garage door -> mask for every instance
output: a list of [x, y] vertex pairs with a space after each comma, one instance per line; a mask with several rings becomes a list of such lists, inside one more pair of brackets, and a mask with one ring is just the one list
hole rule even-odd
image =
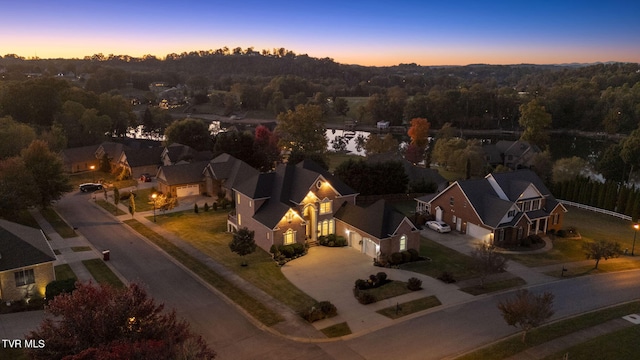
[[475, 238], [480, 239], [484, 241], [490, 241], [490, 237], [491, 231], [487, 229], [481, 227], [470, 223], [467, 223], [467, 234]]
[[183, 197], [195, 195], [199, 195], [199, 185], [195, 184], [196, 185], [189, 185], [176, 187], [177, 197]]
[[377, 252], [378, 248], [375, 242], [368, 238], [363, 238], [363, 248], [364, 246], [363, 252], [369, 256], [373, 258], [377, 258]]
[[349, 234], [350, 246], [360, 251], [361, 251], [362, 247], [362, 236], [356, 232], [352, 230]]

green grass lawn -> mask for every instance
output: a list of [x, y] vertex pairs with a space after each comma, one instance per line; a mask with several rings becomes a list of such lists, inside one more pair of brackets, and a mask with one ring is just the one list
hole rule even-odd
[[96, 203], [110, 213], [116, 215], [114, 216], [126, 215], [126, 213], [112, 203], [104, 200], [97, 200]]
[[64, 221], [60, 217], [50, 206], [46, 208], [40, 210], [42, 215], [62, 238], [69, 238], [76, 237], [77, 233]]
[[477, 274], [470, 270], [471, 266], [471, 258], [447, 247], [437, 243], [424, 237], [421, 237], [420, 255], [431, 258], [431, 261], [422, 261], [407, 263], [400, 266], [401, 269], [420, 273], [437, 279], [443, 272], [450, 272], [457, 281], [465, 280], [477, 277]]
[[126, 220], [125, 223], [154, 243], [161, 248], [171, 256], [228, 297], [235, 303], [240, 306], [259, 321], [268, 326], [272, 326], [284, 320], [280, 316], [280, 315], [271, 310], [255, 299], [247, 294], [204, 264], [175, 245], [163, 237], [148, 228], [136, 220]]
[[108, 284], [118, 288], [124, 287], [124, 284], [122, 282], [101, 259], [91, 259], [82, 261], [84, 265], [91, 274], [96, 281], [100, 284]]
[[68, 264], [62, 264], [54, 267], [55, 274], [56, 280], [77, 279], [77, 277], [71, 268]]
[[116, 180], [116, 176], [110, 173], [106, 173], [98, 170], [92, 172], [90, 171], [78, 173], [70, 174], [70, 181], [74, 188], [74, 191], [78, 191], [78, 185], [85, 183], [91, 183], [101, 181], [106, 184], [113, 186], [120, 188], [119, 189], [136, 185], [137, 181], [135, 179], [119, 180], [121, 181]]
[[407, 288], [407, 283], [405, 282], [393, 280], [379, 287], [365, 290], [361, 290], [361, 292], [368, 293], [374, 296], [377, 302], [378, 301], [384, 300], [412, 292], [412, 291]]
[[205, 254], [233, 271], [243, 278], [288, 306], [297, 312], [301, 311], [315, 304], [316, 300], [312, 298], [289, 282], [269, 254], [259, 247], [255, 252], [244, 257], [249, 265], [245, 267], [241, 266], [241, 258], [230, 251], [228, 245], [232, 238], [232, 234], [226, 231], [227, 210], [205, 212], [201, 211], [197, 214], [190, 211], [167, 214], [157, 218], [157, 223], [166, 229], [176, 234]]
[[74, 252], [78, 252], [91, 251], [92, 249], [91, 247], [87, 246], [74, 246], [76, 247], [71, 247], [71, 250]]
[[379, 310], [376, 312], [382, 315], [392, 319], [396, 319], [407, 315], [441, 305], [441, 303], [437, 297], [432, 296], [422, 298], [399, 304], [397, 306], [393, 306]]
[[485, 282], [484, 286], [477, 285], [460, 289], [460, 290], [475, 296], [488, 293], [495, 292], [516, 287], [519, 286], [526, 285], [526, 281], [521, 278], [518, 277], [514, 278], [491, 282]]
[[572, 360], [590, 360], [595, 358], [603, 360], [636, 359], [640, 353], [640, 341], [637, 340], [640, 338], [640, 326], [633, 326], [603, 335], [563, 350], [553, 355], [543, 358], [546, 360], [563, 359], [564, 354], [568, 354], [568, 358]]
[[352, 333], [347, 323], [343, 321], [343, 323], [336, 324], [323, 329], [321, 329], [321, 332], [327, 336], [328, 338], [332, 338], [339, 337], [351, 334]]

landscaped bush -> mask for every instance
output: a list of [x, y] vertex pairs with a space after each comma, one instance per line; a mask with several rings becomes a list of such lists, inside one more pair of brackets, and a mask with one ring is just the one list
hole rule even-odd
[[294, 250], [293, 246], [289, 245], [280, 245], [278, 249], [280, 253], [286, 257], [287, 258], [293, 258], [295, 254], [295, 250]]
[[390, 255], [388, 259], [388, 263], [389, 263], [392, 265], [397, 265], [402, 264], [403, 260], [403, 257], [401, 253], [397, 252], [395, 252]]
[[328, 301], [322, 301], [309, 308], [302, 312], [301, 316], [310, 323], [327, 318], [333, 317], [337, 315], [337, 308], [333, 304]]
[[75, 284], [77, 279], [72, 278], [70, 279], [60, 280], [56, 280], [51, 282], [46, 286], [45, 295], [47, 302], [51, 300], [56, 296], [62, 293], [71, 293], [76, 288]]
[[19, 312], [37, 310], [43, 310], [45, 301], [41, 298], [31, 298], [28, 302], [24, 299], [16, 301], [11, 301], [9, 306], [7, 306], [7, 302], [4, 301], [0, 302], [0, 314], [12, 313]]
[[215, 211], [219, 210], [218, 209], [218, 204], [217, 202], [213, 202], [212, 205], [212, 209]]
[[273, 259], [278, 262], [278, 264], [282, 266], [288, 261], [304, 255], [306, 254], [306, 249], [305, 245], [296, 243], [289, 245], [271, 245], [269, 252], [273, 255]]
[[305, 247], [303, 244], [297, 243], [296, 243], [289, 245], [293, 248], [295, 256], [296, 255], [303, 255], [305, 252]]
[[405, 263], [410, 262], [411, 260], [411, 254], [407, 251], [406, 250], [401, 252], [402, 258], [402, 262]]
[[416, 291], [422, 289], [421, 284], [422, 286], [422, 282], [420, 279], [413, 277], [412, 277], [408, 279], [407, 288], [412, 291]]
[[420, 260], [420, 256], [418, 251], [415, 249], [412, 248], [407, 250], [410, 254], [411, 256], [411, 260], [409, 261], [416, 261]]
[[544, 244], [544, 240], [539, 236], [534, 234], [521, 239], [520, 244], [520, 246], [525, 247], [530, 247], [533, 245], [540, 244]]
[[204, 207], [204, 211], [207, 212], [208, 212], [210, 208], [208, 204], [205, 202]]
[[332, 247], [343, 247], [347, 245], [347, 241], [345, 237], [336, 235], [337, 234], [328, 234], [330, 235], [322, 236], [318, 237], [318, 243], [323, 246]]
[[446, 283], [455, 283], [456, 281], [451, 273], [445, 271], [437, 278], [440, 280]]
[[384, 272], [378, 272], [376, 275], [377, 282], [381, 283], [382, 284], [386, 283], [387, 278], [387, 274]]
[[373, 295], [367, 292], [354, 287], [353, 291], [354, 295], [360, 304], [370, 304], [375, 302], [378, 300]]

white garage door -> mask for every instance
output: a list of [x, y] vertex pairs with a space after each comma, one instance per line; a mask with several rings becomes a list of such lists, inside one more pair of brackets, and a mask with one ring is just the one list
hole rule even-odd
[[192, 185], [180, 186], [176, 188], [177, 196], [178, 197], [183, 197], [195, 195], [199, 195], [199, 185], [195, 184], [196, 185]]
[[490, 241], [490, 237], [491, 231], [487, 229], [481, 227], [470, 223], [467, 223], [467, 234], [475, 238], [480, 239], [484, 241]]
[[363, 245], [364, 247], [363, 252], [369, 256], [373, 258], [377, 258], [377, 254], [378, 248], [377, 244], [370, 239], [368, 238], [363, 238]]
[[361, 251], [362, 246], [361, 241], [362, 243], [362, 236], [356, 232], [352, 230], [349, 234], [350, 242], [351, 247], [352, 247], [360, 251]]

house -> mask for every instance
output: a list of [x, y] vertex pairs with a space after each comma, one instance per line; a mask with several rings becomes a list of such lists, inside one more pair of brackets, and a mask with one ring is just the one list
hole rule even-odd
[[92, 165], [94, 170], [99, 168], [99, 160], [95, 155], [99, 145], [92, 145], [88, 146], [78, 147], [65, 149], [61, 151], [61, 157], [63, 161], [64, 171], [70, 173], [74, 173], [91, 170]]
[[394, 252], [401, 252], [412, 248], [418, 250], [420, 246], [420, 236], [419, 231], [407, 217], [385, 201], [381, 199], [365, 208], [344, 202], [335, 214], [337, 234], [344, 234], [350, 246], [376, 259], [380, 258], [385, 259]]
[[164, 150], [162, 147], [150, 147], [152, 148], [132, 149], [125, 149], [118, 160], [118, 166], [125, 168], [132, 178], [136, 179], [145, 173], [156, 174], [161, 164], [161, 155]]
[[156, 176], [159, 191], [169, 196], [179, 198], [189, 196], [200, 195], [205, 192], [205, 178], [203, 174], [204, 170], [209, 163], [208, 161], [199, 161], [191, 163], [184, 163], [176, 165], [162, 166], [158, 169]]
[[499, 165], [503, 165], [513, 170], [524, 168], [531, 168], [535, 155], [536, 155], [542, 152], [537, 146], [533, 145], [528, 142], [520, 140], [514, 141], [501, 140], [494, 144], [486, 144], [482, 147], [485, 153], [485, 158], [488, 163], [493, 166]]
[[210, 160], [213, 158], [211, 151], [198, 151], [186, 145], [174, 143], [164, 148], [161, 154], [161, 161], [163, 165], [173, 165], [186, 162]]
[[15, 223], [0, 219], [0, 300], [5, 301], [12, 301], [36, 297], [44, 297], [46, 285], [55, 279], [53, 263], [56, 259], [55, 255], [42, 231]]
[[205, 180], [205, 193], [211, 196], [215, 196], [224, 191], [226, 199], [233, 200], [233, 187], [238, 185], [243, 181], [258, 175], [260, 172], [245, 162], [234, 157], [228, 154], [224, 153], [211, 160], [204, 170], [203, 173]]
[[411, 222], [384, 202], [378, 202], [366, 208], [361, 208], [355, 205], [357, 193], [348, 186], [312, 161], [306, 160], [296, 164], [280, 164], [274, 172], [257, 174], [233, 187], [236, 206], [235, 212], [229, 215], [227, 225], [229, 231], [235, 231], [243, 226], [254, 231], [256, 244], [267, 251], [274, 245], [281, 245], [315, 243], [319, 236], [334, 234], [347, 237], [351, 246], [375, 258], [392, 249], [411, 248], [418, 249], [419, 241], [415, 242], [415, 228]]
[[435, 216], [436, 220], [443, 221], [459, 232], [500, 246], [517, 244], [522, 238], [535, 234], [543, 234], [552, 230], [560, 230], [566, 208], [556, 200], [538, 176], [531, 170], [523, 169], [511, 172], [490, 174], [483, 178], [455, 182], [427, 202], [425, 208], [426, 212]]
[[127, 146], [121, 143], [111, 142], [107, 142], [105, 141], [99, 145], [94, 155], [97, 160], [100, 161], [106, 155], [109, 160], [112, 167], [116, 167], [118, 162]]

